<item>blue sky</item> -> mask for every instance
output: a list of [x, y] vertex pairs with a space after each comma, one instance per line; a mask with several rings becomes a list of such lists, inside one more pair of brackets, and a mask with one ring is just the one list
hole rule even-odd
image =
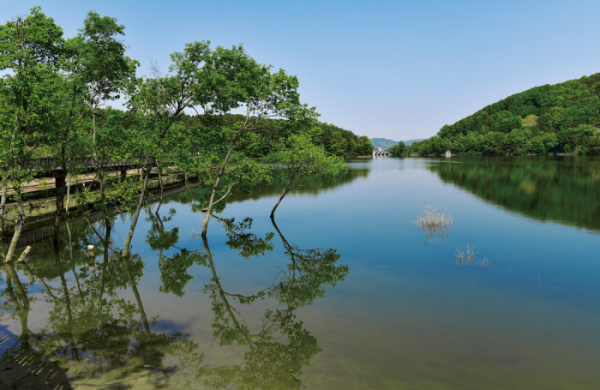
[[598, 49], [600, 1], [454, 1], [229, 1], [77, 0], [28, 0], [14, 1], [0, 0], [0, 22], [27, 15], [31, 7], [38, 5], [64, 29], [66, 37], [75, 35], [89, 9], [113, 17], [126, 26], [126, 42], [130, 47], [128, 55], [142, 62], [141, 74], [147, 73], [150, 59], [157, 61], [163, 71], [167, 71], [170, 52], [181, 51], [187, 41], [210, 40], [214, 46], [229, 46], [242, 43], [249, 54], [260, 62], [273, 65], [299, 77], [303, 101], [317, 108], [322, 120], [364, 135], [402, 140], [432, 137], [445, 123], [452, 123], [491, 103], [534, 86], [565, 81], [600, 71], [600, 53]]

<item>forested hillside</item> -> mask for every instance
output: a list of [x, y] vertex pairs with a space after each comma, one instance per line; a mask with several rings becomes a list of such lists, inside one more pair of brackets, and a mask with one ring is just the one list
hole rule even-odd
[[399, 143], [397, 142], [399, 141], [394, 141], [389, 139], [381, 138], [373, 138], [370, 140], [373, 146], [374, 145], [382, 148], [385, 150], [390, 148]]
[[[382, 138], [372, 138], [371, 141], [372, 144], [378, 146], [382, 147], [384, 150], [388, 150], [393, 147], [397, 145], [399, 142], [388, 139]], [[409, 146], [414, 143], [417, 142], [423, 141], [423, 139], [410, 139], [412, 140], [402, 141], [407, 146]]]
[[600, 154], [600, 133], [597, 128], [600, 124], [600, 73], [554, 85], [545, 85], [527, 90], [485, 107], [474, 114], [459, 121], [452, 125], [444, 125], [436, 136], [422, 142], [415, 143], [406, 149], [407, 153], [438, 154], [450, 149], [453, 153], [495, 155], [508, 153], [518, 155], [531, 153], [542, 154], [551, 153]]

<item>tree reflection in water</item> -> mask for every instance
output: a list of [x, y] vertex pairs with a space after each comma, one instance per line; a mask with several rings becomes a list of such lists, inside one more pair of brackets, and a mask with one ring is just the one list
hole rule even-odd
[[[185, 293], [184, 287], [194, 278], [186, 272], [192, 265], [198, 261], [198, 253], [188, 251], [184, 248], [182, 249], [175, 247], [179, 240], [179, 227], [174, 227], [170, 229], [166, 229], [164, 224], [171, 221], [173, 217], [176, 213], [176, 209], [170, 209], [168, 215], [163, 217], [160, 214], [160, 209], [162, 205], [162, 199], [160, 199], [154, 212], [147, 206], [148, 212], [148, 216], [147, 220], [151, 222], [151, 227], [146, 236], [146, 241], [152, 250], [159, 252], [159, 257], [158, 264], [161, 274], [161, 280], [162, 284], [159, 288], [159, 291], [165, 293], [171, 293], [181, 298]], [[163, 253], [168, 251], [172, 248], [176, 248], [180, 251], [172, 256], [167, 256]]]
[[[273, 220], [273, 224], [286, 248], [286, 255], [291, 259], [286, 272], [272, 286], [251, 295], [244, 295], [228, 292], [223, 289], [207, 239], [203, 238], [204, 249], [206, 256], [206, 265], [211, 269], [213, 277], [210, 283], [206, 284], [204, 291], [210, 296], [215, 317], [213, 336], [218, 339], [221, 346], [234, 344], [247, 347], [242, 364], [214, 368], [207, 383], [217, 387], [233, 384], [242, 389], [300, 389], [301, 383], [302, 367], [309, 365], [310, 358], [321, 351], [316, 340], [298, 319], [295, 313], [298, 307], [311, 304], [316, 298], [324, 296], [326, 285], [334, 286], [339, 281], [343, 281], [349, 271], [346, 265], [334, 265], [340, 257], [334, 249], [324, 250], [302, 250], [289, 244]], [[228, 237], [227, 245], [245, 257], [261, 255], [273, 249], [272, 239], [275, 235], [269, 232], [264, 239], [247, 232], [251, 227], [253, 221], [249, 217], [236, 225], [233, 220], [221, 220], [225, 225]], [[273, 310], [269, 309], [265, 311], [261, 325], [256, 329], [251, 329], [235, 308], [233, 304], [248, 305], [267, 296], [277, 300], [279, 307]]]
[[[349, 271], [347, 265], [336, 265], [341, 256], [333, 249], [301, 249], [289, 243], [273, 221], [273, 226], [280, 238], [289, 260], [285, 269], [272, 284], [250, 295], [242, 295], [224, 288], [218, 273], [218, 264], [205, 237], [202, 248], [192, 251], [177, 247], [179, 239], [178, 228], [165, 228], [175, 213], [171, 210], [167, 217], [160, 216], [161, 201], [154, 210], [148, 209], [148, 220], [152, 224], [145, 238], [151, 249], [159, 252], [158, 260], [162, 285], [157, 288], [162, 292], [184, 297], [186, 285], [193, 279], [187, 272], [192, 265], [206, 266], [213, 276], [203, 289], [212, 303], [214, 335], [220, 346], [240, 347], [243, 357], [238, 364], [216, 366], [206, 361], [196, 342], [184, 335], [163, 333], [155, 329], [159, 318], [148, 318], [138, 286], [145, 264], [137, 253], [122, 257], [112, 238], [114, 218], [105, 217], [101, 222], [72, 224], [68, 226], [68, 238], [55, 237], [49, 248], [48, 241], [37, 245], [29, 263], [3, 265], [7, 285], [2, 294], [1, 315], [18, 320], [21, 325], [21, 333], [16, 343], [2, 355], [2, 359], [18, 361], [22, 365], [33, 365], [50, 362], [67, 370], [71, 380], [101, 388], [135, 388], [143, 376], [145, 388], [191, 388], [196, 384], [213, 388], [270, 389], [300, 389], [302, 369], [309, 364], [311, 357], [321, 351], [316, 339], [297, 317], [297, 308], [309, 305], [325, 295], [326, 288], [344, 280]], [[275, 248], [273, 232], [260, 237], [251, 232], [252, 220], [248, 218], [239, 223], [222, 219], [228, 238], [226, 244], [244, 258], [259, 257]], [[251, 308], [255, 301], [268, 299], [277, 305], [259, 315], [263, 321], [255, 326], [249, 325], [238, 309], [242, 306]], [[29, 331], [29, 315], [34, 298], [49, 309], [47, 320], [40, 332]], [[86, 245], [95, 245], [96, 263], [90, 267]], [[134, 303], [122, 297], [126, 291], [133, 293]], [[27, 292], [34, 284], [39, 292], [33, 297]]]
[[597, 195], [600, 190], [600, 165], [597, 157], [498, 157], [491, 158], [482, 157], [460, 158], [458, 164], [441, 163], [428, 165], [427, 169], [437, 174], [442, 181], [456, 185], [484, 200], [513, 212], [541, 221], [552, 221], [562, 224], [580, 227], [595, 231], [600, 231], [600, 199]]
[[[144, 264], [138, 255], [121, 258], [119, 248], [114, 247], [111, 238], [111, 221], [106, 218], [98, 229], [78, 224], [79, 231], [73, 231], [80, 240], [74, 245], [67, 245], [58, 239], [53, 240], [53, 268], [48, 268], [49, 259], [39, 259], [19, 265], [30, 280], [30, 284], [39, 283], [43, 288], [40, 298], [50, 310], [47, 322], [39, 334], [33, 335], [28, 330], [27, 317], [30, 307], [26, 293], [21, 293], [22, 287], [14, 289], [12, 285], [22, 286], [13, 264], [4, 265], [11, 277], [11, 286], [3, 293], [11, 297], [4, 300], [3, 313], [19, 317], [22, 331], [18, 342], [1, 357], [6, 360], [17, 360], [21, 364], [34, 365], [44, 362], [51, 362], [61, 367], [70, 369], [70, 374], [81, 380], [101, 378], [101, 383], [117, 384], [130, 381], [131, 375], [151, 370], [158, 374], [155, 378], [157, 382], [175, 370], [178, 365], [166, 366], [164, 357], [169, 354], [175, 356], [184, 349], [188, 359], [202, 360], [203, 356], [196, 353], [197, 345], [180, 334], [169, 335], [150, 331], [156, 321], [148, 321], [137, 285], [141, 277]], [[85, 245], [92, 242], [102, 255], [103, 261], [100, 267], [90, 268]], [[118, 296], [119, 292], [130, 288], [135, 296], [136, 304]], [[71, 272], [75, 283], [67, 283], [67, 277]]]

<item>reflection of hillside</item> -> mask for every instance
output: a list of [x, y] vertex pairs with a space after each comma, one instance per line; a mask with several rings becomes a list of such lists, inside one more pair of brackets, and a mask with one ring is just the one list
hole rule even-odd
[[552, 158], [481, 158], [464, 160], [461, 164], [437, 164], [427, 167], [438, 175], [444, 182], [452, 183], [468, 191], [485, 200], [504, 207], [509, 210], [543, 221], [551, 221], [593, 230], [600, 230], [600, 166], [597, 159], [581, 158], [568, 158], [564, 159]]
[[[341, 176], [331, 184], [325, 186], [318, 178], [308, 178], [303, 180], [299, 180], [297, 184], [305, 186], [293, 188], [288, 195], [301, 194], [309, 194], [314, 195], [331, 190], [350, 183], [359, 178], [367, 178], [370, 172], [370, 169], [349, 169], [347, 173]], [[257, 199], [272, 196], [280, 196], [284, 185], [280, 183], [268, 183], [264, 182], [253, 186], [251, 189], [243, 188], [234, 189], [227, 199], [227, 203], [242, 202], [251, 199]], [[174, 200], [181, 203], [188, 204], [199, 197], [188, 190], [187, 192], [175, 195], [167, 199]], [[199, 187], [196, 191], [203, 191]]]

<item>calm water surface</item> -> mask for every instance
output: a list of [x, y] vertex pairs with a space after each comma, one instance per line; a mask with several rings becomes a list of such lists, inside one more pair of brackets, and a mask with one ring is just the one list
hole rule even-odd
[[[211, 220], [207, 241], [196, 235], [204, 215], [192, 212], [194, 194], [187, 192], [147, 205], [137, 227], [130, 260], [118, 256], [129, 227], [131, 215], [118, 215], [109, 222], [72, 220], [58, 238], [35, 242], [28, 263], [0, 270], [0, 355], [29, 365], [49, 361], [68, 370], [74, 387], [118, 389], [188, 388], [236, 389], [599, 389], [600, 379], [600, 160], [591, 158], [456, 158], [450, 159], [385, 159], [350, 161], [350, 173], [332, 187], [321, 189], [307, 187], [287, 196], [276, 213], [276, 226], [268, 217], [280, 190], [276, 185], [260, 185], [250, 194], [234, 194], [226, 208]], [[419, 230], [413, 223], [426, 203], [451, 214], [455, 224], [443, 234]], [[476, 258], [457, 262], [457, 251], [474, 249]], [[86, 245], [96, 246], [91, 258]]]

